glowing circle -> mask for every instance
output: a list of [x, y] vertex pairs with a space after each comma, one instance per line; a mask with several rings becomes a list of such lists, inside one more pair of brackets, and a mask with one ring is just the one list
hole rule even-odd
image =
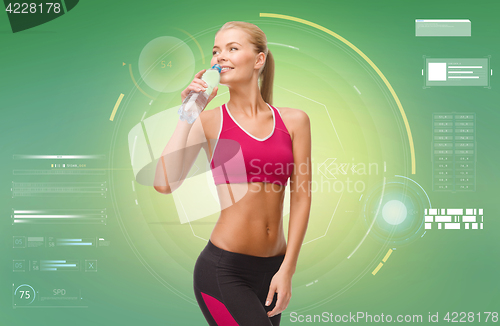
[[398, 200], [390, 200], [383, 206], [382, 213], [384, 220], [388, 223], [392, 225], [398, 225], [402, 223], [406, 219], [407, 215], [407, 209], [404, 203]]
[[430, 200], [422, 187], [414, 181], [406, 177], [397, 175], [393, 178], [387, 178], [383, 182], [373, 185], [364, 200], [363, 211], [364, 218], [363, 222], [371, 237], [383, 243], [395, 246], [407, 245], [420, 238], [425, 234], [424, 225], [424, 209], [431, 207]]
[[177, 38], [169, 36], [163, 36], [151, 40], [143, 49], [140, 54], [138, 67], [142, 78], [148, 86], [157, 91], [166, 93], [176, 91], [185, 86], [190, 82], [193, 76], [195, 65], [194, 56], [188, 45], [181, 40]]

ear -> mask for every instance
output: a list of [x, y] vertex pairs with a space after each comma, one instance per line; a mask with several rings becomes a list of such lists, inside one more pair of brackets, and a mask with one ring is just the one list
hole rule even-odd
[[256, 62], [254, 68], [257, 69], [261, 69], [264, 65], [266, 60], [266, 56], [264, 52], [260, 52], [257, 56], [256, 58]]

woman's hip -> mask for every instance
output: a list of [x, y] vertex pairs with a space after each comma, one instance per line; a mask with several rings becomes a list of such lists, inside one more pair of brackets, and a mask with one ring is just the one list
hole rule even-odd
[[200, 254], [198, 260], [203, 264], [209, 264], [213, 267], [238, 271], [254, 274], [276, 272], [278, 271], [284, 259], [285, 255], [269, 257], [263, 257], [244, 254], [225, 250], [216, 246], [209, 240], [207, 244]]

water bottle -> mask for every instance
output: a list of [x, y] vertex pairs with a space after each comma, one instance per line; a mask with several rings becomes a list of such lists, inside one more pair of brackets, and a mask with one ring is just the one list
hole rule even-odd
[[204, 92], [199, 92], [191, 91], [185, 99], [179, 109], [178, 112], [180, 119], [186, 121], [191, 125], [196, 119], [207, 104], [209, 96], [210, 96], [214, 88], [219, 84], [220, 78], [221, 69], [220, 65], [216, 64], [212, 68], [208, 69], [202, 76], [201, 79], [206, 82], [208, 86]]

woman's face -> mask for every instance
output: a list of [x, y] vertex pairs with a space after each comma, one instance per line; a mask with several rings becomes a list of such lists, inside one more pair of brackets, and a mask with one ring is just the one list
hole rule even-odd
[[220, 84], [227, 85], [243, 82], [247, 82], [252, 79], [254, 74], [261, 68], [264, 63], [265, 56], [262, 52], [259, 54], [255, 53], [254, 47], [248, 40], [248, 34], [240, 29], [234, 28], [221, 31], [215, 36], [211, 66], [218, 63], [222, 68]]

